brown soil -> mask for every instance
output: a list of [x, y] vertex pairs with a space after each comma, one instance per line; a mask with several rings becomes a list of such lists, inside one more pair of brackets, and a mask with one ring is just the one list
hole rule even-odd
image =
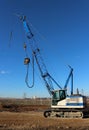
[[0, 112], [0, 130], [89, 130], [89, 120], [88, 118], [84, 119], [68, 119], [52, 118], [53, 117], [49, 118], [44, 118], [43, 113], [41, 112], [29, 111], [31, 112], [23, 112], [19, 113], [18, 111], [18, 113], [14, 112]]

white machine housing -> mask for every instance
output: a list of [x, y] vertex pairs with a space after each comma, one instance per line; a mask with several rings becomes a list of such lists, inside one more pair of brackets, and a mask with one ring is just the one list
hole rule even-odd
[[52, 103], [51, 108], [84, 108], [85, 104], [84, 101], [85, 103], [84, 99], [84, 96], [80, 95], [74, 95], [66, 96], [66, 91], [64, 90], [56, 90], [53, 95], [52, 98]]

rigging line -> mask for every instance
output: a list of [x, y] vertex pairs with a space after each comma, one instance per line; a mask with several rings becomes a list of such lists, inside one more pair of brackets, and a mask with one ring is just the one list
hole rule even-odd
[[33, 36], [33, 40], [35, 44], [36, 48], [40, 48], [38, 46], [38, 42]]
[[[34, 51], [33, 48], [33, 46], [31, 47], [32, 51]], [[31, 37], [30, 40], [32, 38], [34, 41], [34, 38]], [[31, 34], [31, 29], [30, 32]], [[29, 29], [30, 29], [30, 28], [29, 27]], [[59, 87], [60, 87], [60, 86], [59, 85]]]
[[36, 33], [43, 39], [47, 42], [47, 39], [35, 28], [31, 22], [29, 22], [29, 23]]
[[[47, 42], [49, 41], [38, 31], [38, 29], [34, 26], [33, 25], [30, 21], [29, 23], [34, 30], [35, 32], [36, 33], [44, 40]], [[67, 66], [68, 66], [69, 62], [68, 64], [65, 59], [64, 61], [63, 58], [61, 60], [64, 65]], [[34, 42], [35, 40], [37, 45], [39, 43], [34, 39]], [[60, 55], [60, 59], [62, 57], [64, 57]]]
[[[40, 40], [38, 40], [41, 38], [45, 41], [47, 42], [47, 39], [35, 28], [32, 24], [32, 23], [27, 20], [28, 25], [30, 26], [30, 30], [33, 35], [33, 37], [32, 38], [35, 43], [36, 47], [39, 48], [38, 44], [40, 43]], [[34, 37], [35, 34], [35, 37], [38, 33], [39, 37], [38, 39], [37, 37], [37, 41]], [[34, 32], [31, 31], [32, 29], [33, 31]]]
[[28, 81], [29, 75], [28, 76], [29, 72], [29, 64], [27, 64], [27, 71], [26, 75], [25, 80], [27, 87], [31, 88], [34, 87], [34, 55], [32, 53], [32, 63], [33, 73], [32, 71], [33, 75], [33, 78], [32, 85], [29, 85]]
[[[12, 18], [10, 25], [11, 27], [10, 31], [11, 29], [9, 36], [9, 41], [8, 46], [10, 47], [11, 46], [11, 42], [13, 41], [10, 40], [14, 40], [13, 34], [15, 28], [16, 29], [18, 22], [19, 21], [14, 22]], [[12, 13], [12, 15], [13, 15], [13, 14]], [[15, 15], [15, 14], [14, 13], [14, 15]]]
[[[41, 38], [47, 42], [49, 41], [38, 31], [38, 29], [34, 26], [33, 25], [31, 22], [27, 21], [27, 23], [31, 26], [29, 27], [33, 28], [34, 32], [40, 36]], [[67, 64], [66, 60], [61, 59], [61, 60], [63, 64], [67, 66]], [[33, 36], [34, 41], [36, 41], [36, 47], [38, 43]], [[61, 56], [59, 57], [61, 58]]]
[[25, 42], [24, 43], [24, 48], [26, 55], [26, 57], [28, 57], [27, 50], [27, 46]]
[[[39, 51], [41, 62], [42, 60], [42, 65], [45, 66], [45, 71], [47, 71], [47, 69], [45, 65], [42, 57], [41, 56], [40, 51]], [[49, 77], [50, 77], [52, 81], [54, 81], [57, 86], [61, 89], [62, 89], [60, 85], [49, 75]], [[36, 41], [33, 37], [33, 39], [36, 44]]]
[[11, 31], [10, 34], [9, 42], [8, 46], [10, 47], [12, 38], [13, 36], [13, 31]]
[[[43, 84], [43, 82], [40, 76], [39, 76], [39, 74], [35, 71], [35, 68], [34, 68], [34, 71], [35, 71], [36, 75], [38, 76], [42, 84]], [[29, 84], [28, 84], [28, 72], [29, 70], [27, 71], [26, 80], [25, 80], [28, 87], [29, 87]], [[32, 44], [29, 43], [30, 44], [31, 49], [34, 56], [34, 53], [33, 52], [35, 50], [33, 49]], [[27, 68], [28, 70], [29, 68]], [[36, 41], [33, 41], [36, 42]], [[35, 39], [34, 39], [35, 40]], [[42, 58], [42, 57], [41, 57]], [[31, 64], [32, 65], [32, 64]], [[29, 66], [28, 66], [29, 67]], [[31, 87], [30, 88], [31, 88]]]
[[33, 40], [37, 48], [35, 49], [39, 49], [39, 55], [43, 65], [44, 66], [46, 71], [47, 71], [46, 64], [45, 66], [44, 61], [41, 54], [39, 47], [37, 45], [38, 41], [37, 43], [34, 37]]
[[[37, 33], [41, 38], [47, 42], [47, 39], [33, 25], [31, 22], [28, 22], [32, 28], [34, 29], [35, 33]], [[36, 39], [34, 37], [32, 38], [35, 43], [36, 47], [38, 48], [38, 42], [39, 42], [39, 39], [37, 39], [37, 42]], [[61, 58], [61, 55], [60, 55], [61, 60], [64, 65], [67, 66], [67, 63], [66, 60], [64, 60]], [[63, 57], [63, 56], [62, 56]], [[41, 58], [42, 58], [42, 57]], [[42, 59], [43, 60], [43, 59]]]

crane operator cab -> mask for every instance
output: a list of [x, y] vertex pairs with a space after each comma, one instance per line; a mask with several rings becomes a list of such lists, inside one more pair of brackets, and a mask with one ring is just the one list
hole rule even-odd
[[53, 90], [52, 101], [52, 105], [57, 105], [59, 101], [61, 101], [65, 99], [66, 97], [66, 90], [55, 90], [54, 92]]
[[62, 90], [57, 90], [53, 91], [52, 99], [51, 108], [68, 108], [66, 109], [70, 108], [81, 109], [85, 107], [85, 97], [80, 94], [67, 95], [67, 91], [64, 89], [60, 89]]

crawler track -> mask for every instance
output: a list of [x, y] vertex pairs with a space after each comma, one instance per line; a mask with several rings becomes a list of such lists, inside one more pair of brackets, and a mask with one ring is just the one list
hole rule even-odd
[[75, 109], [52, 109], [44, 111], [44, 117], [47, 117], [45, 118], [49, 117], [53, 117], [66, 118], [80, 118], [89, 117], [89, 110], [85, 110], [81, 109], [83, 110]]

